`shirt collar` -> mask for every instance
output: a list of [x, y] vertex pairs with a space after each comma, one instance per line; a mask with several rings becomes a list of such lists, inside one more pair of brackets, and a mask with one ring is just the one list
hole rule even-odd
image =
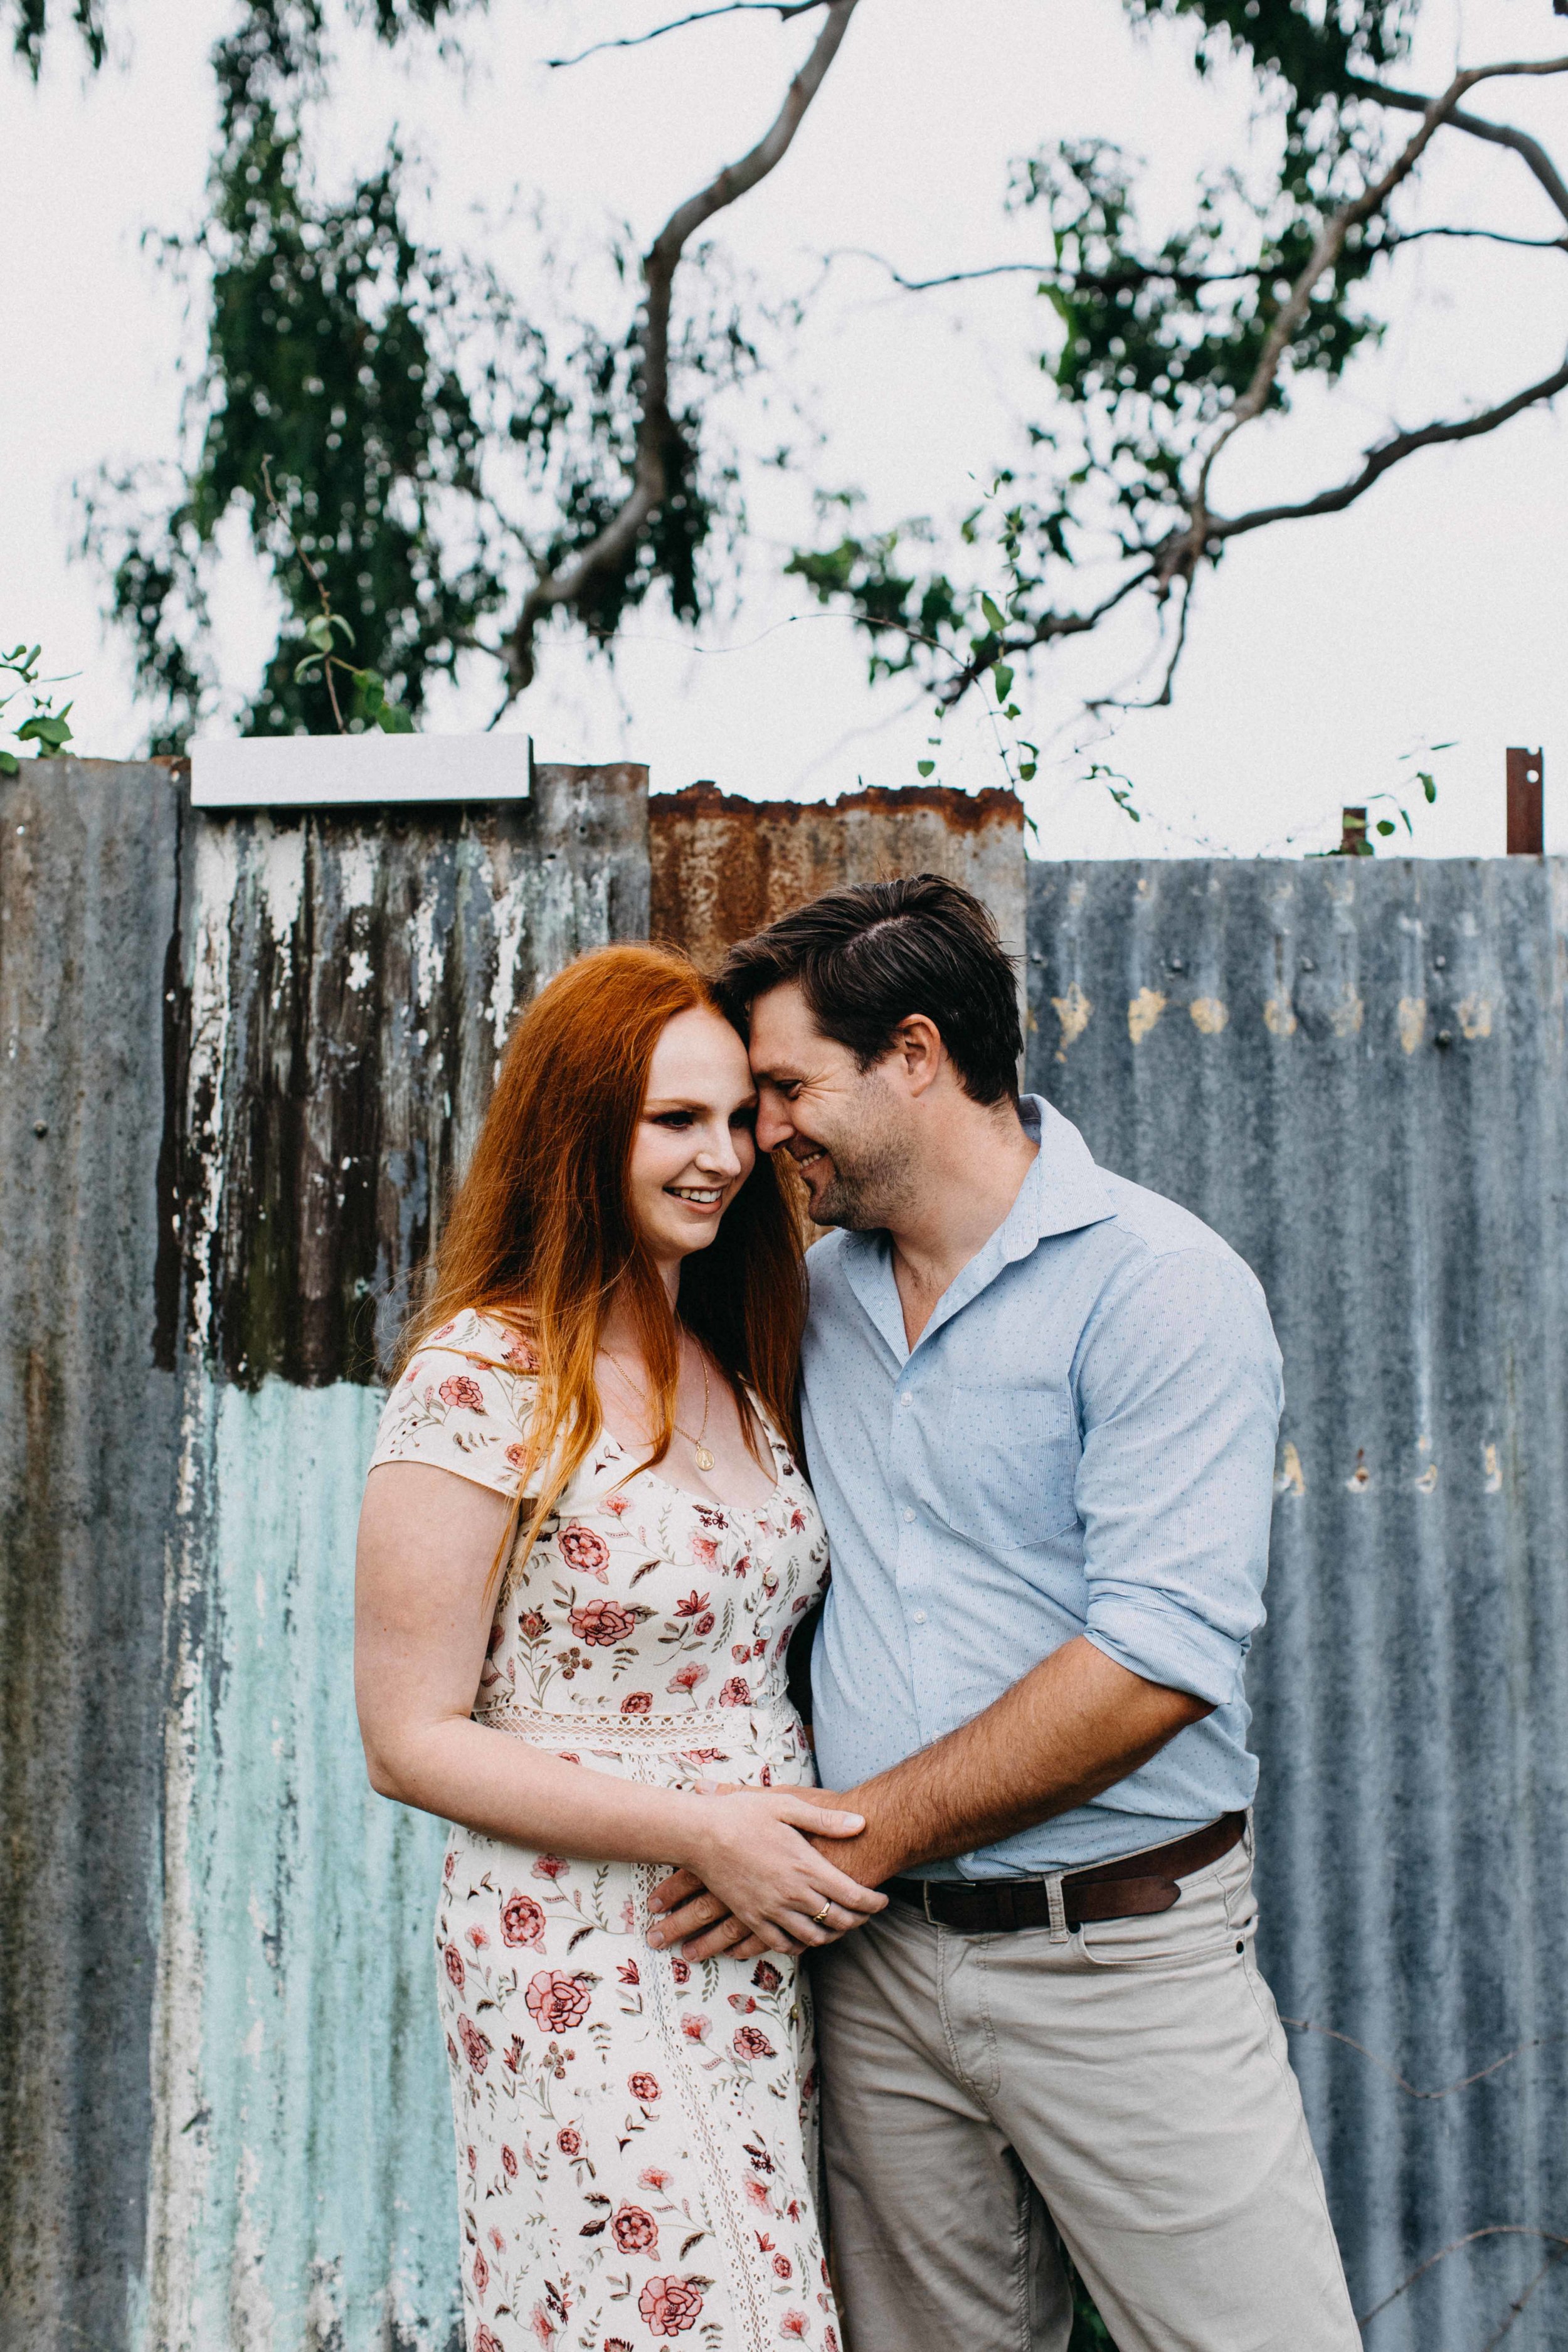
[[[1038, 1148], [1007, 1216], [957, 1276], [934, 1309], [917, 1346], [929, 1339], [991, 1283], [1005, 1265], [1028, 1255], [1041, 1239], [1075, 1231], [1109, 1218], [1116, 1213], [1110, 1191], [1078, 1129], [1040, 1097], [1024, 1094], [1017, 1104], [1021, 1125]], [[846, 1236], [844, 1269], [855, 1295], [900, 1364], [909, 1357], [888, 1234], [880, 1230]]]

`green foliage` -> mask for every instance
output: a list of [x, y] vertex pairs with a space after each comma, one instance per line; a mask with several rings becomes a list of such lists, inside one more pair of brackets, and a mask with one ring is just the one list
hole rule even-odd
[[[49, 24], [49, 0], [10, 0], [9, 14], [13, 23], [13, 47], [36, 80], [41, 66], [44, 44]], [[89, 61], [95, 68], [102, 64], [106, 52], [106, 40], [99, 0], [73, 0], [70, 16], [87, 50]]]
[[[39, 645], [27, 646], [24, 639], [8, 652], [0, 653], [0, 677], [12, 677], [18, 682], [0, 696], [0, 735], [8, 735], [16, 747], [34, 747], [37, 757], [58, 756], [74, 736], [68, 719], [72, 702], [56, 711], [51, 693], [37, 691], [40, 682], [47, 688], [65, 682], [59, 678], [41, 680]], [[16, 777], [21, 769], [17, 750], [0, 742], [0, 776]], [[26, 699], [26, 716], [14, 719], [4, 716], [13, 703]]]

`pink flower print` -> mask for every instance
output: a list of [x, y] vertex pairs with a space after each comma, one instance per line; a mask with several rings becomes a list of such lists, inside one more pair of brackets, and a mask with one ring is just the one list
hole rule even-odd
[[449, 1943], [444, 1947], [443, 1958], [447, 1975], [458, 1991], [461, 1993], [465, 1988], [466, 1976], [465, 1964], [461, 1954], [455, 1944]]
[[720, 1565], [720, 1549], [717, 1539], [709, 1536], [693, 1536], [690, 1540], [690, 1548], [694, 1559], [700, 1564], [713, 1569]]
[[735, 1993], [729, 1996], [729, 2005], [742, 2015], [755, 2013], [758, 2005], [754, 1998], [750, 1994]]
[[727, 1525], [727, 1515], [721, 1507], [699, 1502], [696, 1506], [696, 1514], [700, 1523], [705, 1527], [721, 1528]]
[[635, 1611], [609, 1599], [595, 1599], [572, 1611], [569, 1619], [571, 1629], [582, 1641], [591, 1646], [612, 1646], [625, 1641], [635, 1632], [638, 1620]]
[[772, 2210], [770, 2192], [764, 2183], [753, 2178], [747, 2178], [742, 2184], [743, 2194], [757, 2207], [763, 2211]]
[[509, 1466], [521, 1474], [527, 1464], [527, 1448], [521, 1443], [514, 1442], [506, 1445], [504, 1457]]
[[671, 1958], [671, 1972], [673, 1980], [677, 1986], [683, 1986], [689, 1981], [690, 1975], [690, 1968], [685, 1960], [678, 1958]]
[[601, 1507], [620, 1519], [629, 1507], [629, 1498], [623, 1495], [616, 1494], [604, 1497]]
[[806, 1524], [805, 1513], [798, 1505], [792, 1508], [790, 1518], [790, 1528], [793, 1532], [799, 1533], [805, 1530]]
[[710, 2019], [700, 2013], [684, 2013], [680, 2019], [681, 2031], [686, 2037], [699, 2042], [704, 2042], [710, 2030]]
[[653, 1704], [651, 1692], [637, 1691], [628, 1694], [621, 1702], [620, 1712], [625, 1716], [637, 1716], [650, 1713]]
[[442, 1326], [425, 1344], [430, 1348], [435, 1348], [452, 1335], [458, 1327], [458, 1318], [453, 1318]]
[[454, 1374], [439, 1384], [438, 1395], [450, 1408], [481, 1412], [484, 1408], [484, 1394], [479, 1383], [469, 1376]]
[[544, 1912], [539, 1902], [525, 1891], [514, 1890], [501, 1906], [500, 1917], [504, 1943], [512, 1948], [532, 1947], [542, 1949], [546, 1920]]
[[477, 2294], [482, 2299], [488, 2288], [489, 2274], [489, 2265], [481, 2248], [476, 2246], [471, 2267], [472, 2274]]
[[557, 2133], [557, 2145], [561, 2151], [569, 2158], [576, 2158], [581, 2152], [582, 2144], [580, 2133], [573, 2126], [564, 2126]]
[[708, 1607], [710, 1595], [706, 1593], [698, 1594], [695, 1591], [677, 1604], [675, 1613], [678, 1618], [689, 1618], [700, 1615]]
[[636, 2072], [628, 2077], [628, 2087], [634, 2098], [640, 2104], [647, 2105], [658, 2101], [661, 2095], [661, 2087], [656, 2076], [647, 2072]]
[[732, 1571], [738, 1578], [743, 1578], [749, 1572], [752, 1563], [749, 1554], [742, 1553], [734, 1563]]
[[767, 1646], [766, 1637], [760, 1637], [752, 1643], [751, 1654], [753, 1659], [761, 1659], [765, 1654]]
[[749, 1684], [742, 1676], [732, 1676], [724, 1683], [720, 1692], [720, 1704], [728, 1706], [750, 1706], [752, 1698]]
[[658, 2228], [651, 2215], [638, 2206], [624, 2203], [612, 2217], [610, 2229], [618, 2251], [624, 2254], [657, 2252]]
[[583, 1979], [556, 1970], [545, 1970], [534, 1976], [525, 1990], [525, 2003], [538, 2029], [544, 2034], [561, 2034], [581, 2023], [589, 2010], [591, 1987]]
[[[611, 2337], [605, 2340], [604, 2352], [634, 2352], [634, 2347], [625, 2339], [618, 2337]], [[837, 2352], [836, 2346], [833, 2352]]]
[[781, 2335], [786, 2339], [804, 2340], [807, 2331], [807, 2317], [804, 2312], [791, 2310], [785, 2313], [781, 2326]]
[[672, 2337], [691, 2328], [703, 2307], [702, 2297], [694, 2280], [671, 2276], [649, 2278], [638, 2297], [638, 2311], [653, 2336]]
[[556, 1881], [569, 1873], [569, 1864], [560, 1857], [548, 1853], [541, 1853], [532, 1864], [531, 1874], [552, 1881]]
[[694, 1622], [693, 1631], [699, 1637], [711, 1633], [716, 1620], [710, 1611], [706, 1612]]
[[731, 1658], [735, 1663], [743, 1664], [748, 1662], [752, 1654], [750, 1644], [743, 1643], [731, 1645]]
[[649, 2166], [639, 2175], [639, 2185], [657, 2195], [661, 2195], [669, 2185], [674, 2176], [658, 2166]]
[[775, 1965], [764, 1958], [760, 1960], [752, 1972], [752, 1983], [764, 1992], [777, 1991], [783, 1982], [782, 1974]]
[[790, 2257], [781, 2252], [773, 2253], [773, 2265], [775, 2275], [782, 2279], [789, 2279], [793, 2274], [794, 2266]]
[[470, 2067], [477, 2074], [484, 2074], [493, 2044], [464, 2014], [457, 2021], [457, 2032]]
[[826, 2326], [824, 2339], [825, 2352], [839, 2352], [839, 2340], [834, 2327], [829, 2324]]
[[759, 1778], [760, 1785], [764, 1788], [773, 1787], [773, 1776], [771, 1765], [764, 1763], [760, 1768]]
[[514, 2034], [508, 2049], [503, 2054], [502, 2063], [510, 2073], [517, 2074], [523, 2059], [523, 2046], [521, 2037]]
[[541, 2347], [547, 2348], [553, 2341], [556, 2332], [555, 2323], [541, 2304], [535, 2304], [530, 2317], [530, 2324]]
[[530, 1375], [536, 1374], [540, 1369], [540, 1360], [537, 1353], [528, 1341], [516, 1332], [508, 1332], [502, 1349], [503, 1360], [516, 1371]]
[[731, 2046], [736, 2055], [743, 2061], [773, 2058], [776, 2053], [762, 2030], [752, 2026], [743, 2026], [737, 2030], [731, 2040]]
[[794, 1629], [787, 1626], [778, 1638], [775, 1647], [775, 1657], [782, 1658], [787, 1651]]
[[519, 2169], [518, 2160], [515, 2153], [509, 2145], [503, 2144], [500, 2150], [500, 2158], [502, 2168], [509, 2179], [514, 2179], [518, 2177]]
[[476, 1953], [488, 1946], [489, 1938], [483, 1927], [476, 1925], [468, 1930], [468, 1939]]
[[691, 1692], [709, 1677], [709, 1668], [703, 1664], [689, 1662], [679, 1668], [665, 1687], [671, 1692]]
[[443, 1867], [444, 1879], [449, 1884], [454, 1874], [456, 1859], [455, 1852], [448, 1851], [446, 1855]]
[[491, 2245], [498, 2256], [504, 2256], [506, 2250], [507, 2241], [499, 2228], [492, 2227], [489, 2233]]
[[468, 2168], [471, 2176], [477, 2176], [477, 2151], [473, 2144], [468, 2144], [466, 2149]]
[[578, 1522], [570, 1522], [559, 1531], [556, 1540], [558, 1549], [569, 1567], [577, 1572], [589, 1575], [605, 1582], [610, 1556], [608, 1546], [599, 1533]]
[[640, 1982], [638, 1967], [636, 1959], [630, 1959], [618, 1966], [617, 1974], [620, 1981], [631, 1986], [637, 1986]]
[[486, 2324], [480, 2322], [477, 2328], [472, 2340], [472, 2352], [504, 2352], [504, 2348], [498, 2338]]
[[538, 1610], [531, 1610], [521, 1615], [519, 1621], [519, 1630], [524, 1639], [531, 1643], [537, 1641], [551, 1631], [551, 1622]]

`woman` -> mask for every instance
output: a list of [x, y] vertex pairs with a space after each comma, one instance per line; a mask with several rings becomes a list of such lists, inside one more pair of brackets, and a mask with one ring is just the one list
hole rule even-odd
[[[862, 1821], [807, 1795], [813, 1766], [784, 1681], [789, 1636], [825, 1578], [826, 1538], [789, 1443], [803, 1296], [797, 1218], [752, 1132], [754, 1098], [744, 1047], [693, 966], [670, 951], [625, 946], [584, 958], [548, 986], [515, 1030], [475, 1158], [442, 1239], [437, 1281], [384, 1415], [361, 1517], [355, 1680], [371, 1780], [380, 1792], [451, 1821], [437, 1923], [438, 1983], [453, 2083], [469, 2352], [624, 2352], [690, 2332], [712, 2352], [763, 2352], [793, 2340], [837, 2352], [835, 2319], [813, 2203], [810, 2026], [794, 1956], [882, 1906], [805, 1838], [854, 1835]], [[648, 1894], [674, 1864], [690, 1867], [774, 1957], [689, 1963], [647, 1944]]]

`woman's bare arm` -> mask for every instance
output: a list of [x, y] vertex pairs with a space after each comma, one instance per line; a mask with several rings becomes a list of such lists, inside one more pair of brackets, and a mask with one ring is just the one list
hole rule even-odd
[[828, 1938], [811, 1918], [826, 1899], [858, 1915], [884, 1901], [832, 1865], [804, 1835], [857, 1836], [864, 1820], [784, 1789], [709, 1796], [645, 1786], [576, 1765], [470, 1719], [489, 1641], [493, 1597], [491, 1569], [509, 1518], [506, 1500], [488, 1488], [430, 1465], [392, 1462], [371, 1472], [361, 1517], [356, 1569], [355, 1692], [369, 1776], [378, 1793], [510, 1843], [591, 1859], [672, 1864], [694, 1871], [770, 1948], [793, 1949]]

